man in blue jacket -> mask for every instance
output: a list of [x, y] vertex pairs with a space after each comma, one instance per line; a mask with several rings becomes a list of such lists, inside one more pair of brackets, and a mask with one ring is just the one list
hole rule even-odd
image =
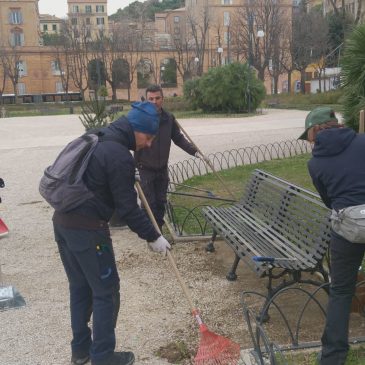
[[[314, 143], [312, 157], [308, 164], [308, 168], [314, 184], [326, 206], [336, 211], [345, 208], [365, 203], [365, 134], [361, 135], [339, 123], [333, 110], [327, 107], [318, 107], [309, 113], [305, 121], [305, 131], [299, 138]], [[330, 291], [325, 329], [322, 338], [322, 349], [320, 360], [320, 365], [344, 365], [349, 348], [348, 339], [349, 321], [352, 299], [355, 292], [358, 271], [364, 257], [365, 245], [348, 241], [333, 231], [330, 246], [331, 268], [331, 278]]]
[[[84, 176], [85, 183], [94, 196], [72, 211], [65, 213], [55, 212], [53, 218], [55, 237], [63, 264], [69, 281], [72, 337], [71, 345], [72, 355], [71, 363], [75, 365], [83, 365], [91, 359], [91, 365], [130, 365], [134, 363], [134, 354], [130, 352], [115, 352], [115, 327], [120, 304], [119, 281], [108, 223], [114, 210], [139, 237], [147, 241], [151, 250], [164, 253], [171, 247], [168, 241], [156, 231], [146, 214], [138, 205], [136, 192], [134, 188], [135, 180], [135, 162], [129, 150], [137, 151], [150, 146], [159, 128], [159, 115], [154, 104], [147, 102], [133, 103], [128, 115], [117, 120], [102, 130], [106, 137], [104, 141], [99, 142], [90, 160]], [[93, 313], [93, 330], [87, 326]]]

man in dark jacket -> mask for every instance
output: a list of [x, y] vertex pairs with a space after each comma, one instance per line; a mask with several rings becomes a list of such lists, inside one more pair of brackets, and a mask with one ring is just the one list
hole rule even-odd
[[[314, 184], [326, 206], [336, 211], [348, 207], [365, 203], [365, 135], [356, 134], [354, 130], [345, 127], [339, 123], [333, 110], [327, 107], [318, 107], [308, 114], [305, 123], [306, 130], [299, 138], [314, 142], [313, 157], [308, 163], [308, 168]], [[332, 231], [330, 248], [331, 266], [331, 275], [330, 293], [327, 311], [326, 325], [322, 337], [322, 349], [320, 361], [320, 365], [344, 365], [349, 348], [348, 339], [349, 320], [352, 298], [355, 292], [358, 271], [364, 257], [365, 245], [348, 241], [341, 236]]]
[[[107, 224], [114, 210], [139, 237], [146, 240], [151, 250], [165, 253], [170, 246], [166, 239], [157, 232], [143, 210], [138, 206], [136, 193], [134, 188], [135, 180], [135, 165], [130, 150], [136, 151], [150, 146], [158, 130], [159, 122], [159, 115], [154, 104], [146, 102], [133, 104], [128, 115], [117, 120], [102, 130], [107, 139], [99, 142], [90, 160], [84, 176], [85, 183], [94, 196], [72, 211], [65, 213], [55, 212], [53, 217], [55, 237], [63, 264], [69, 281], [71, 320], [73, 338], [71, 343], [72, 355], [71, 363], [75, 365], [85, 364], [91, 358], [91, 365], [129, 365], [134, 363], [134, 356], [132, 352], [115, 352], [115, 327], [120, 304], [119, 281], [109, 229]], [[93, 313], [93, 325], [92, 336], [88, 324]]]
[[161, 230], [164, 223], [165, 205], [167, 200], [168, 178], [168, 163], [171, 145], [171, 141], [189, 154], [193, 156], [197, 154], [197, 149], [190, 143], [187, 140], [181, 132], [173, 114], [169, 113], [162, 108], [163, 102], [163, 93], [162, 88], [158, 85], [151, 85], [146, 90], [146, 100], [155, 104], [160, 114], [160, 125], [158, 133], [150, 148], [144, 150], [136, 151], [134, 155], [137, 167], [138, 167], [141, 180], [141, 185], [158, 224]]

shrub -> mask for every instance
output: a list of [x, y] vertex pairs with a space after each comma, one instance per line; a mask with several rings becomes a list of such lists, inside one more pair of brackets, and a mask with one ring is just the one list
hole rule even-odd
[[246, 64], [233, 63], [228, 65], [211, 69], [199, 79], [187, 81], [184, 86], [184, 95], [192, 104], [196, 108], [200, 108], [206, 112], [233, 112], [237, 113], [250, 111], [254, 111], [265, 97], [265, 88], [262, 82], [258, 80], [253, 70]]
[[342, 81], [344, 89], [343, 104], [344, 118], [347, 125], [357, 130], [359, 123], [359, 111], [365, 108], [365, 27], [364, 23], [353, 30], [345, 44], [345, 51], [341, 62], [342, 70]]

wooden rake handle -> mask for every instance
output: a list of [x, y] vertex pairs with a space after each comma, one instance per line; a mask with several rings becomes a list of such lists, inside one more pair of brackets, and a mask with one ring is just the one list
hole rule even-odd
[[[167, 257], [177, 279], [183, 291], [193, 313], [198, 312], [194, 305], [191, 294], [177, 267], [176, 263], [172, 255], [168, 249], [167, 252]], [[161, 234], [162, 234], [154, 216], [139, 182], [137, 180], [135, 184], [140, 198], [144, 206], [147, 211], [148, 215], [156, 230]]]
[[215, 169], [213, 164], [211, 162], [202, 152], [183, 128], [176, 119], [175, 121], [180, 129], [184, 134], [189, 141], [195, 148], [202, 157], [205, 162], [211, 169], [222, 185], [226, 190], [235, 202], [236, 201], [238, 200], [236, 198], [230, 189], [226, 185], [221, 177]]

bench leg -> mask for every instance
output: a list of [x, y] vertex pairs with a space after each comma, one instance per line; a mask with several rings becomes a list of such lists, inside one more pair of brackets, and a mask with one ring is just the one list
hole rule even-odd
[[215, 231], [213, 231], [213, 233], [212, 237], [210, 241], [205, 248], [206, 251], [209, 252], [215, 252], [214, 242], [217, 236], [217, 232]]
[[230, 271], [229, 272], [226, 277], [228, 281], [235, 281], [237, 278], [236, 271], [238, 264], [240, 260], [240, 258], [236, 253], [235, 259]]

